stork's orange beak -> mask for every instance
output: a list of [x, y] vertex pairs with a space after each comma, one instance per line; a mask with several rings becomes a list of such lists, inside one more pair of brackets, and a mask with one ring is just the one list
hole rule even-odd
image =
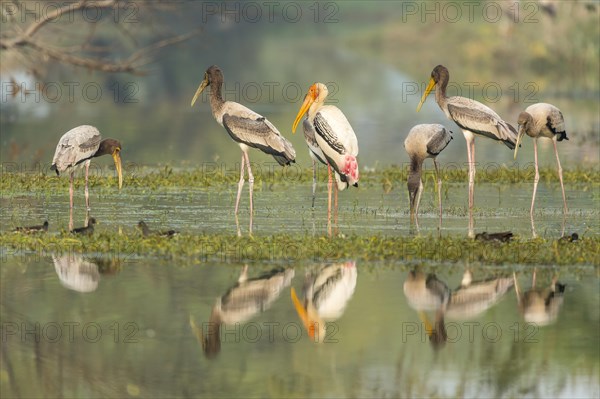
[[435, 85], [436, 84], [433, 78], [430, 78], [428, 85], [426, 88], [424, 93], [417, 108], [417, 112], [419, 112], [421, 108], [427, 97]]
[[309, 91], [305, 97], [304, 101], [297, 115], [292, 128], [292, 132], [295, 133], [297, 126], [304, 115], [308, 111], [310, 107], [315, 101], [317, 97], [317, 87], [314, 83], [309, 89]]

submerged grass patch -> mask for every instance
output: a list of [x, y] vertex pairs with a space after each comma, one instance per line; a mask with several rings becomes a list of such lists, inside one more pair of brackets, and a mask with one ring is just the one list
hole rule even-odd
[[[168, 166], [163, 168], [133, 167], [126, 168], [124, 174], [124, 187], [151, 189], [167, 188], [210, 187], [237, 183], [239, 179], [238, 165], [221, 166], [211, 164], [190, 170], [176, 170]], [[31, 191], [41, 193], [54, 190], [63, 190], [68, 188], [69, 180], [67, 176], [60, 177], [42, 172], [18, 173], [3, 171], [0, 180], [0, 191], [5, 195], [15, 192]], [[271, 163], [252, 164], [256, 183], [283, 186], [312, 182], [312, 169], [295, 165], [283, 168]], [[479, 165], [476, 177], [476, 182], [501, 183], [507, 184], [516, 183], [533, 183], [534, 171], [531, 164], [523, 168], [509, 168], [503, 165], [490, 164], [488, 165]], [[404, 165], [376, 170], [361, 171], [360, 185], [369, 187], [376, 186], [382, 187], [386, 191], [396, 185], [406, 183], [408, 167]], [[565, 183], [586, 186], [600, 184], [600, 169], [579, 169], [563, 170]], [[467, 179], [466, 165], [455, 164], [442, 167], [442, 180], [449, 183], [465, 183]], [[113, 171], [106, 169], [100, 169], [90, 176], [90, 187], [116, 188], [116, 178]], [[549, 168], [540, 169], [540, 181], [559, 184], [556, 170]], [[317, 173], [320, 182], [327, 181], [327, 169], [321, 166]], [[424, 180], [433, 174], [433, 170], [426, 170]], [[83, 185], [83, 179], [77, 179], [77, 185]]]
[[539, 239], [531, 240], [515, 240], [506, 244], [476, 241], [461, 237], [413, 236], [388, 236], [380, 235], [337, 237], [332, 239], [324, 236], [292, 235], [279, 235], [240, 237], [224, 234], [179, 235], [171, 239], [156, 237], [145, 238], [138, 235], [100, 233], [91, 237], [76, 237], [66, 234], [50, 234], [28, 235], [12, 233], [0, 234], [0, 245], [3, 249], [3, 257], [25, 253], [33, 253], [41, 256], [67, 252], [90, 254], [98, 254], [125, 262], [138, 262], [141, 257], [151, 256], [168, 259], [183, 263], [218, 262], [222, 263], [263, 262], [291, 263], [296, 262], [333, 262], [348, 259], [370, 261], [398, 261], [410, 263], [435, 262], [452, 264], [463, 263], [478, 265], [501, 265], [510, 264], [571, 266], [575, 265], [598, 266], [600, 262], [600, 237], [584, 237], [575, 242]]

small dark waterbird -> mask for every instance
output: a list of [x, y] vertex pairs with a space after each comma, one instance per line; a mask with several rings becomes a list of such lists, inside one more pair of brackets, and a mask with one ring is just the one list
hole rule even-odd
[[[111, 155], [114, 161], [118, 177], [118, 188], [122, 189], [122, 166], [120, 154], [122, 147], [121, 143], [117, 140], [109, 138], [103, 140], [98, 129], [95, 127], [87, 125], [84, 125], [73, 128], [62, 136], [57, 146], [52, 163], [51, 170], [55, 171], [57, 175], [68, 170], [70, 174], [70, 209], [73, 210], [73, 182], [75, 169], [78, 167], [85, 167], [85, 192], [86, 208], [90, 211], [88, 183], [89, 166], [92, 159], [104, 155]], [[71, 211], [69, 226], [70, 231], [73, 227], [72, 215]]]
[[88, 224], [87, 226], [76, 228], [71, 230], [71, 233], [81, 235], [91, 236], [94, 232], [94, 226], [96, 223], [96, 219], [92, 217], [92, 218], [89, 219]]
[[248, 152], [249, 148], [256, 148], [267, 154], [272, 155], [278, 163], [282, 166], [295, 162], [296, 153], [292, 145], [278, 130], [271, 122], [261, 115], [238, 103], [224, 100], [222, 96], [222, 89], [224, 78], [222, 71], [218, 66], [214, 65], [206, 70], [204, 77], [191, 102], [192, 107], [206, 87], [210, 86], [209, 99], [212, 113], [216, 121], [223, 126], [230, 136], [239, 146], [242, 152], [240, 177], [236, 199], [235, 214], [237, 218], [240, 197], [244, 183], [244, 166], [247, 170], [250, 196], [250, 223], [249, 232], [252, 233], [253, 217], [253, 191], [254, 177], [252, 173]]
[[[569, 140], [567, 136], [563, 114], [558, 108], [553, 105], [545, 103], [538, 103], [530, 106], [520, 113], [518, 120], [519, 129], [517, 143], [519, 144], [524, 134], [526, 134], [533, 139], [535, 171], [534, 184], [530, 213], [531, 221], [533, 228], [533, 216], [537, 187], [539, 180], [538, 159], [537, 140], [540, 138], [547, 138], [552, 140], [557, 164], [557, 168], [562, 192], [563, 204], [563, 214], [567, 214], [568, 211], [563, 181], [562, 169], [557, 150], [557, 141]], [[517, 146], [514, 153], [514, 158], [516, 159], [518, 148]]]
[[[314, 83], [310, 88], [292, 126], [292, 132], [295, 133], [297, 127], [304, 114], [308, 113], [306, 120], [303, 124], [306, 141], [312, 156], [322, 162], [325, 161], [328, 166], [328, 229], [331, 236], [331, 201], [334, 176], [336, 181], [334, 204], [334, 208], [337, 216], [337, 202], [338, 190], [342, 190], [351, 185], [357, 187], [359, 179], [359, 171], [356, 157], [359, 151], [357, 138], [355, 133], [346, 117], [340, 109], [332, 105], [323, 105], [329, 93], [326, 85], [322, 83]], [[314, 185], [317, 183], [313, 183], [313, 204], [314, 202]], [[315, 161], [313, 161], [313, 168], [316, 166]], [[313, 172], [313, 180], [315, 177], [315, 172]]]
[[499, 115], [484, 104], [471, 99], [459, 96], [447, 97], [446, 91], [449, 80], [449, 73], [447, 68], [442, 65], [438, 65], [433, 70], [427, 87], [417, 108], [417, 113], [420, 109], [431, 91], [435, 86], [435, 100], [447, 117], [458, 125], [462, 130], [467, 143], [469, 174], [469, 236], [474, 237], [474, 229], [472, 212], [474, 204], [474, 187], [476, 170], [475, 163], [475, 137], [479, 136], [495, 140], [504, 144], [510, 149], [514, 149], [517, 139], [517, 132], [513, 126], [501, 119]]
[[26, 226], [18, 227], [17, 227], [13, 230], [16, 232], [25, 233], [30, 234], [28, 233], [47, 232], [48, 230], [49, 225], [48, 221], [46, 221], [41, 225]]
[[143, 220], [138, 223], [137, 227], [139, 228], [145, 238], [154, 235], [158, 235], [158, 236], [170, 238], [178, 234], [179, 234], [179, 232], [175, 230], [155, 231], [151, 230]]
[[423, 189], [423, 185], [421, 180], [423, 161], [429, 157], [433, 160], [438, 188], [439, 222], [441, 228], [442, 216], [442, 212], [441, 191], [442, 183], [438, 168], [436, 158], [446, 147], [452, 139], [451, 131], [439, 124], [421, 124], [415, 126], [410, 130], [404, 143], [404, 147], [410, 158], [410, 169], [407, 181], [410, 205], [410, 213], [411, 221], [417, 221], [418, 210]]
[[494, 233], [489, 233], [485, 232], [479, 233], [476, 234], [475, 239], [481, 241], [490, 241], [505, 242], [509, 242], [511, 241], [513, 237], [513, 233], [509, 231], [504, 232]]

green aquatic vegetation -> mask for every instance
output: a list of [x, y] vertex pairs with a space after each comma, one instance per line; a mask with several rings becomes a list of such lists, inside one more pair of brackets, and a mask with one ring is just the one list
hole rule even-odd
[[28, 235], [12, 233], [0, 234], [0, 246], [3, 250], [3, 256], [33, 253], [42, 256], [57, 252], [73, 252], [112, 257], [124, 262], [135, 262], [142, 257], [150, 256], [184, 263], [213, 262], [227, 263], [258, 262], [292, 263], [301, 262], [332, 262], [350, 259], [368, 261], [389, 261], [417, 265], [421, 263], [434, 262], [445, 264], [499, 265], [600, 266], [600, 237], [583, 237], [578, 241], [572, 243], [554, 240], [536, 239], [517, 239], [506, 244], [476, 241], [461, 237], [413, 236], [358, 235], [330, 238], [323, 236], [297, 235], [274, 235], [241, 237], [225, 234], [181, 234], [170, 239], [159, 237], [142, 237], [137, 233], [132, 234], [100, 232], [91, 237], [77, 237], [67, 234], [46, 234]]
[[[151, 190], [166, 188], [203, 188], [235, 184], [239, 179], [239, 172], [236, 168], [228, 169], [212, 165], [193, 169], [177, 170], [167, 166], [162, 168], [141, 167], [125, 169], [123, 187], [128, 188]], [[40, 194], [51, 192], [63, 192], [68, 189], [70, 179], [40, 172], [30, 173], [19, 173], [3, 172], [0, 179], [0, 190], [5, 195], [15, 192], [27, 191]], [[274, 186], [286, 186], [312, 182], [312, 169], [308, 167], [304, 168], [299, 165], [283, 168], [268, 164], [262, 165], [253, 165], [256, 187], [270, 189]], [[511, 168], [494, 164], [477, 170], [476, 181], [481, 182], [504, 184], [521, 183], [532, 183], [534, 176], [533, 168]], [[367, 170], [361, 172], [360, 186], [373, 187], [381, 187], [385, 193], [400, 185], [404, 186], [408, 175], [408, 165], [388, 167], [378, 170]], [[579, 169], [563, 170], [564, 183], [581, 186], [585, 190], [600, 183], [600, 169]], [[90, 176], [90, 187], [96, 190], [112, 190], [116, 188], [117, 182], [113, 172], [107, 169], [97, 175]], [[442, 180], [447, 183], [465, 183], [467, 179], [466, 165], [453, 167], [446, 165], [442, 170]], [[540, 181], [550, 184], [558, 184], [558, 177], [555, 170], [551, 168], [540, 169]], [[327, 179], [327, 170], [323, 167], [318, 170], [318, 180], [324, 183]], [[425, 170], [424, 182], [433, 175], [433, 170]], [[75, 184], [78, 189], [83, 187], [83, 179], [78, 178]]]

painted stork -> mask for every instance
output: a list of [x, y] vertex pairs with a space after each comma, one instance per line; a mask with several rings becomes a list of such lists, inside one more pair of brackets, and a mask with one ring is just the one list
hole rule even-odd
[[104, 155], [111, 155], [114, 161], [116, 170], [118, 175], [118, 185], [120, 190], [122, 187], [122, 169], [120, 153], [122, 148], [121, 143], [117, 140], [109, 138], [103, 140], [98, 129], [95, 127], [87, 125], [84, 125], [73, 128], [62, 136], [57, 146], [52, 163], [51, 170], [55, 171], [57, 175], [66, 171], [70, 171], [70, 213], [69, 230], [73, 230], [73, 220], [72, 216], [73, 204], [73, 183], [75, 167], [85, 166], [85, 193], [86, 207], [89, 212], [90, 209], [89, 201], [88, 180], [89, 166], [92, 159]]
[[[358, 187], [359, 175], [357, 156], [359, 151], [357, 138], [350, 124], [344, 114], [337, 107], [323, 104], [328, 94], [328, 88], [322, 83], [314, 83], [310, 88], [292, 126], [293, 134], [304, 114], [308, 112], [307, 123], [303, 123], [305, 130], [305, 138], [312, 154], [317, 157], [322, 154], [328, 166], [328, 229], [331, 236], [331, 204], [333, 177], [332, 170], [336, 173], [335, 206], [337, 213], [337, 198], [338, 190], [342, 190], [351, 185]], [[314, 142], [308, 138], [314, 131]]]
[[410, 169], [408, 177], [407, 184], [409, 195], [411, 221], [418, 222], [418, 210], [423, 187], [421, 178], [422, 170], [422, 166], [425, 159], [432, 158], [434, 164], [438, 189], [439, 221], [439, 226], [441, 229], [442, 215], [441, 190], [442, 183], [437, 164], [436, 159], [440, 152], [445, 149], [452, 139], [451, 131], [439, 124], [421, 124], [415, 126], [410, 130], [404, 143], [404, 147], [410, 158]]
[[248, 266], [244, 265], [236, 284], [227, 290], [224, 295], [216, 299], [209, 318], [207, 336], [203, 332], [202, 327], [197, 326], [194, 320], [190, 318], [191, 327], [201, 344], [206, 357], [213, 358], [220, 352], [221, 342], [220, 330], [221, 324], [230, 325], [238, 325], [246, 322], [254, 316], [269, 309], [274, 302], [278, 299], [283, 289], [289, 286], [295, 273], [293, 269], [286, 269], [278, 268], [254, 278], [248, 278]]
[[306, 275], [303, 291], [305, 301], [300, 301], [293, 287], [291, 289], [291, 298], [296, 310], [306, 329], [310, 338], [316, 342], [323, 342], [326, 337], [326, 322], [339, 319], [343, 314], [348, 303], [355, 291], [357, 280], [357, 270], [355, 261], [350, 261], [343, 263], [324, 265]]
[[437, 65], [431, 73], [431, 77], [417, 108], [418, 113], [432, 89], [436, 86], [435, 99], [439, 106], [448, 118], [456, 123], [462, 130], [467, 143], [469, 174], [469, 236], [474, 238], [474, 230], [472, 213], [474, 202], [474, 183], [476, 170], [475, 165], [475, 135], [492, 139], [504, 143], [509, 149], [514, 149], [517, 138], [517, 131], [509, 124], [500, 118], [498, 114], [488, 107], [474, 100], [459, 96], [447, 97], [446, 90], [449, 80], [449, 71], [442, 65]]
[[563, 116], [560, 110], [556, 107], [550, 104], [544, 103], [537, 103], [526, 108], [525, 111], [520, 113], [518, 121], [519, 128], [517, 142], [517, 146], [515, 149], [514, 158], [516, 159], [519, 144], [524, 134], [532, 137], [534, 146], [535, 175], [534, 180], [534, 185], [530, 213], [532, 228], [535, 232], [533, 221], [533, 216], [536, 193], [539, 179], [537, 143], [538, 138], [542, 137], [552, 139], [557, 165], [563, 200], [563, 213], [566, 215], [568, 211], [563, 181], [562, 170], [557, 150], [557, 141], [568, 140]]
[[15, 227], [14, 232], [25, 233], [27, 234], [41, 232], [48, 232], [49, 222], [46, 220], [42, 225], [26, 226]]
[[254, 177], [252, 173], [248, 152], [249, 148], [255, 148], [273, 156], [278, 163], [283, 166], [295, 162], [295, 151], [292, 145], [277, 129], [274, 125], [261, 115], [236, 102], [224, 101], [221, 93], [224, 77], [221, 69], [214, 64], [206, 70], [204, 77], [191, 102], [192, 107], [206, 87], [210, 85], [210, 93], [209, 97], [212, 114], [218, 123], [223, 126], [233, 140], [237, 142], [242, 152], [240, 177], [237, 194], [235, 209], [236, 221], [242, 189], [245, 181], [244, 176], [244, 166], [246, 166], [248, 175], [250, 203], [250, 223], [249, 232], [252, 233], [253, 218], [253, 189]]

